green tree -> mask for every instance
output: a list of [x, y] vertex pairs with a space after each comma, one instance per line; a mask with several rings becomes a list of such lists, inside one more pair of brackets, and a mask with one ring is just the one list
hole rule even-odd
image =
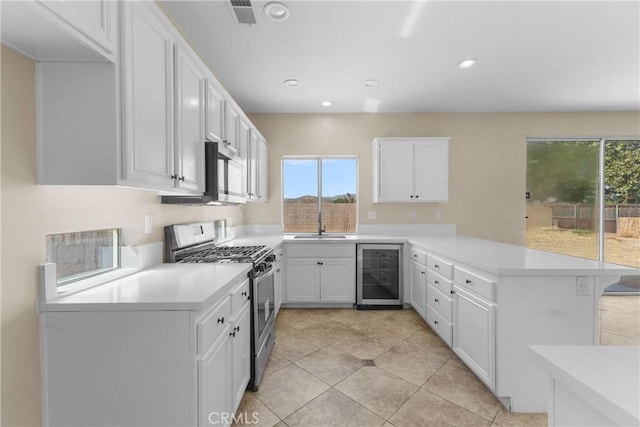
[[636, 140], [606, 141], [605, 152], [605, 199], [607, 203], [614, 204], [626, 203], [631, 204], [636, 204], [640, 203], [640, 141]]

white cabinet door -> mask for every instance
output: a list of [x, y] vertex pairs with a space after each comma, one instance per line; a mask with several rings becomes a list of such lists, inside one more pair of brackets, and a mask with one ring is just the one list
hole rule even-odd
[[261, 202], [268, 202], [269, 169], [269, 162], [268, 147], [267, 142], [260, 137], [258, 145], [258, 164], [257, 195], [257, 200]]
[[410, 141], [395, 140], [379, 144], [379, 151], [378, 178], [374, 177], [378, 182], [378, 187], [377, 202], [410, 201], [413, 197], [413, 167], [412, 150], [413, 145]]
[[175, 46], [176, 112], [175, 129], [176, 187], [195, 193], [202, 193], [204, 189], [204, 168], [203, 121], [204, 115], [203, 100], [203, 85], [204, 73], [185, 49]]
[[275, 264], [274, 279], [274, 305], [275, 315], [277, 316], [281, 306], [283, 297], [284, 273], [282, 269], [283, 262], [278, 262]]
[[198, 424], [202, 426], [214, 424], [228, 426], [230, 423], [223, 423], [219, 416], [231, 412], [231, 370], [229, 369], [231, 358], [231, 342], [228, 330], [209, 348], [202, 358], [198, 358], [198, 388], [199, 392], [198, 401]]
[[124, 160], [123, 177], [125, 181], [132, 181], [132, 185], [162, 189], [174, 189], [174, 173], [173, 90], [173, 50], [174, 36], [157, 15], [158, 11], [145, 2], [122, 2], [120, 6], [124, 7], [123, 22], [122, 64], [123, 70], [123, 98]]
[[454, 310], [453, 333], [453, 348], [456, 353], [490, 389], [495, 389], [495, 306], [487, 301], [477, 297], [454, 284]]
[[286, 272], [286, 302], [290, 303], [305, 302], [320, 302], [320, 277], [318, 259], [298, 258], [287, 258], [286, 263], [287, 267]]
[[249, 132], [247, 153], [247, 189], [246, 196], [248, 200], [255, 201], [258, 197], [258, 144], [259, 146], [258, 135], [253, 132]]
[[223, 128], [224, 98], [215, 85], [210, 79], [207, 79], [205, 85], [205, 104], [206, 108], [205, 119], [205, 139], [212, 142], [222, 142]]
[[409, 302], [417, 312], [424, 318], [426, 318], [425, 305], [426, 307], [426, 268], [420, 264], [412, 261], [410, 267], [410, 287]]
[[233, 149], [237, 152], [240, 145], [238, 139], [238, 128], [239, 114], [233, 105], [229, 101], [225, 101], [224, 106], [224, 115], [225, 121], [223, 142], [229, 145]]
[[324, 258], [320, 261], [320, 270], [321, 274], [320, 289], [321, 302], [348, 303], [355, 303], [355, 289], [356, 285], [355, 280], [355, 259], [340, 259]]
[[234, 412], [239, 405], [250, 379], [251, 374], [250, 361], [251, 354], [250, 341], [250, 329], [251, 325], [250, 320], [250, 304], [246, 303], [232, 320], [231, 325], [232, 326], [231, 337], [232, 356], [231, 360], [232, 368], [232, 408]]
[[447, 201], [448, 197], [448, 141], [445, 140], [441, 141], [416, 142], [414, 146], [415, 176], [414, 187], [414, 197], [415, 201], [429, 202], [440, 202]]

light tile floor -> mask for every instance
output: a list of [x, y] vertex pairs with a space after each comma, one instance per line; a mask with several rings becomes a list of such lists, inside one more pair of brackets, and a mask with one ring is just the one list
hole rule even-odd
[[[516, 414], [508, 412], [446, 345], [431, 330], [414, 310], [390, 311], [359, 311], [351, 309], [282, 309], [277, 319], [276, 343], [258, 393], [246, 392], [237, 413], [253, 423], [257, 419], [260, 426], [397, 426], [547, 426], [547, 414]], [[640, 296], [608, 296], [602, 298], [600, 304], [600, 337], [602, 345], [640, 345]], [[363, 359], [372, 359], [376, 366], [363, 366]]]
[[[547, 426], [547, 414], [513, 414], [507, 411], [450, 349], [436, 336], [415, 311], [410, 309], [389, 311], [359, 311], [351, 309], [281, 309], [276, 322], [276, 343], [258, 392], [246, 392], [237, 414], [244, 414], [244, 419], [254, 421], [254, 411], [261, 426], [412, 426]], [[363, 366], [362, 359], [372, 359], [376, 366]]]

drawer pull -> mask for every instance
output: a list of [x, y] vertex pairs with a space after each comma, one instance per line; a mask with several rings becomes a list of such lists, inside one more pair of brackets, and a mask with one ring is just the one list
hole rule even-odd
[[467, 284], [472, 284], [472, 281], [468, 279], [466, 279], [465, 282]]
[[247, 291], [244, 291], [240, 294], [243, 296], [247, 296], [248, 292], [247, 294]]
[[455, 292], [456, 291], [452, 290], [450, 292], [451, 295], [455, 294]]
[[439, 269], [440, 269], [440, 268], [439, 264], [435, 264], [434, 267], [434, 268]]
[[235, 329], [234, 331], [229, 333], [229, 335], [235, 338], [236, 334], [236, 333]]
[[436, 299], [435, 297], [434, 302], [439, 303], [439, 299], [437, 297]]
[[419, 256], [417, 254], [413, 254], [413, 257], [416, 258]]
[[434, 320], [434, 324], [437, 325], [438, 325], [439, 321], [438, 323], [438, 320]]
[[435, 280], [435, 284], [437, 285], [441, 285], [440, 284], [439, 280]]
[[235, 328], [234, 326], [234, 331], [238, 332], [240, 330], [240, 326], [236, 326]]
[[421, 271], [421, 274], [424, 275], [425, 273], [425, 271]]
[[224, 324], [225, 318], [224, 320], [224, 316], [222, 317], [217, 319], [217, 323], [219, 323]]

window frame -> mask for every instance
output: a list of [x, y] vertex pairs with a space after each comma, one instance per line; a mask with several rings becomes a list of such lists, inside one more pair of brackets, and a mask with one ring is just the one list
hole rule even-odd
[[338, 160], [343, 159], [355, 160], [356, 195], [355, 210], [355, 230], [352, 232], [322, 232], [323, 235], [353, 235], [357, 234], [359, 225], [359, 191], [359, 174], [360, 160], [358, 155], [283, 155], [281, 159], [281, 225], [283, 234], [288, 235], [310, 235], [308, 236], [318, 235], [318, 233], [305, 232], [285, 231], [284, 213], [285, 189], [285, 169], [284, 165], [286, 160], [315, 160], [317, 163], [317, 193], [318, 199], [317, 210], [322, 214], [322, 161], [334, 159]]
[[[569, 141], [582, 142], [594, 142], [598, 141], [598, 169], [597, 192], [597, 204], [598, 220], [597, 222], [598, 244], [597, 248], [598, 256], [597, 262], [609, 262], [605, 260], [605, 210], [606, 206], [605, 193], [605, 165], [606, 146], [608, 141], [617, 141], [640, 140], [640, 135], [630, 136], [600, 136], [590, 137], [554, 137], [550, 138], [536, 137], [525, 137], [525, 152], [529, 143], [544, 142], [565, 142]], [[526, 238], [527, 227], [525, 221], [525, 226], [524, 233]], [[525, 153], [525, 163], [528, 160]], [[527, 173], [527, 169], [525, 166], [525, 177]]]

